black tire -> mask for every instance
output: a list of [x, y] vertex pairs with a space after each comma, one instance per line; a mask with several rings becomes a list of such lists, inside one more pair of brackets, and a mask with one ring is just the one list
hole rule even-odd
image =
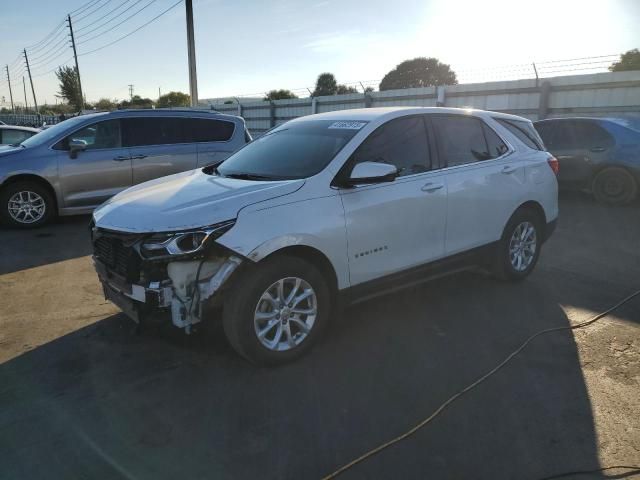
[[617, 167], [608, 167], [597, 174], [594, 178], [592, 185], [592, 191], [594, 196], [598, 202], [610, 205], [623, 205], [633, 201], [637, 194], [638, 186], [634, 178], [628, 171], [623, 168]]
[[[242, 277], [236, 280], [226, 296], [223, 313], [223, 325], [226, 336], [232, 347], [241, 355], [254, 364], [271, 366], [287, 363], [307, 353], [319, 339], [328, 322], [332, 308], [332, 300], [330, 290], [324, 277], [316, 267], [301, 258], [283, 255], [279, 255], [263, 261], [243, 273]], [[283, 351], [278, 351], [267, 348], [259, 339], [254, 324], [254, 316], [262, 295], [276, 282], [287, 277], [297, 277], [308, 283], [316, 294], [316, 304], [317, 312], [314, 323], [306, 336], [298, 345]], [[275, 324], [276, 329], [280, 328], [279, 322], [287, 323], [278, 316], [278, 320]], [[298, 328], [295, 324], [291, 323], [289, 328]]]
[[[56, 211], [55, 202], [49, 190], [44, 186], [37, 182], [31, 181], [20, 181], [8, 185], [0, 191], [0, 221], [7, 225], [23, 229], [36, 228], [44, 225], [56, 217]], [[13, 218], [9, 211], [9, 201], [13, 196], [20, 192], [32, 192], [41, 198], [44, 203], [44, 210], [41, 215], [37, 220], [30, 222], [22, 222]]]
[[[532, 272], [536, 265], [540, 254], [543, 240], [543, 222], [539, 215], [533, 210], [529, 209], [522, 209], [515, 212], [505, 227], [503, 234], [495, 250], [495, 256], [491, 270], [494, 276], [498, 279], [504, 281], [519, 281], [524, 279]], [[510, 250], [515, 232], [518, 228], [528, 223], [534, 229], [535, 235], [535, 249], [531, 261], [526, 268], [518, 269], [512, 261]]]

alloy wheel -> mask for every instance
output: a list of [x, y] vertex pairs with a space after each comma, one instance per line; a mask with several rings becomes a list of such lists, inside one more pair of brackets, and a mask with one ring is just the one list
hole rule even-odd
[[44, 217], [46, 210], [46, 203], [42, 196], [35, 192], [31, 191], [18, 191], [9, 198], [7, 206], [9, 214], [14, 221], [23, 224], [32, 224], [39, 221]]
[[532, 222], [526, 221], [516, 226], [509, 242], [509, 258], [512, 266], [516, 271], [521, 272], [525, 271], [532, 263], [536, 255], [537, 239], [536, 229]]
[[254, 327], [256, 335], [263, 346], [272, 351], [285, 351], [296, 347], [302, 343], [310, 333], [314, 325], [317, 315], [317, 297], [315, 291], [306, 280], [296, 277], [286, 277], [275, 282], [267, 288], [258, 301], [254, 315]]

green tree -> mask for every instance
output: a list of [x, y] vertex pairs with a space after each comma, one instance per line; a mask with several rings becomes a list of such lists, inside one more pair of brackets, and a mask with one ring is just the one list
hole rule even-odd
[[120, 108], [153, 108], [153, 101], [149, 98], [143, 98], [138, 95], [134, 95], [131, 100], [122, 100], [118, 106]]
[[640, 49], [632, 49], [621, 55], [619, 62], [614, 62], [609, 68], [610, 71], [621, 71], [640, 70]]
[[381, 82], [379, 87], [380, 91], [398, 89], [433, 86], [458, 84], [455, 72], [451, 69], [449, 65], [442, 63], [436, 58], [417, 57], [413, 59], [404, 61], [396, 66], [396, 68], [387, 73]]
[[173, 107], [187, 107], [191, 105], [190, 99], [190, 95], [180, 92], [172, 91], [168, 93], [159, 97], [156, 106], [160, 108]]
[[312, 95], [315, 97], [320, 96], [335, 95], [337, 92], [337, 82], [335, 76], [331, 73], [323, 73], [318, 76], [316, 83], [316, 86]]
[[77, 71], [75, 67], [65, 66], [61, 66], [55, 73], [60, 83], [60, 91], [56, 96], [65, 100], [77, 111], [82, 110], [82, 101], [78, 79]]
[[293, 99], [298, 98], [294, 93], [289, 90], [283, 89], [277, 90], [272, 90], [267, 93], [264, 98], [265, 101], [277, 100], [288, 99]]
[[357, 89], [353, 87], [344, 85], [345, 84], [339, 84], [338, 86], [337, 84], [336, 94], [345, 94], [358, 93]]
[[111, 111], [116, 109], [117, 107], [117, 100], [111, 100], [107, 98], [101, 98], [94, 104], [94, 108], [101, 111]]

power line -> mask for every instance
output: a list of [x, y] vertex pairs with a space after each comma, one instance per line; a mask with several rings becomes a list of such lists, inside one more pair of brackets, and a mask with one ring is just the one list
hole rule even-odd
[[86, 14], [76, 18], [74, 17], [75, 22], [80, 22], [84, 19], [94, 14], [98, 11], [100, 10], [112, 1], [113, 0], [107, 0], [99, 6], [97, 8]]
[[[158, 0], [152, 0], [134, 13], [127, 17], [123, 20], [112, 27], [87, 39], [83, 41], [78, 43], [78, 45], [89, 42], [107, 33], [108, 33], [129, 20], [135, 16]], [[84, 36], [92, 32], [88, 32], [77, 38]], [[143, 0], [138, 0], [133, 6]]]
[[72, 56], [59, 64], [59, 65], [45, 72], [34, 75], [32, 76], [35, 78], [44, 76], [56, 71], [57, 70], [61, 67], [64, 66], [70, 62], [75, 58]]
[[70, 15], [82, 13], [82, 11], [84, 11], [92, 5], [93, 5], [102, 0], [92, 0], [74, 10], [68, 13], [70, 14]]
[[32, 68], [33, 68], [35, 64], [38, 68], [42, 68], [42, 67], [51, 63], [52, 61], [61, 56], [66, 52], [70, 45], [66, 44], [60, 48], [52, 55], [46, 59], [45, 60], [36, 62], [37, 63], [32, 63]]
[[140, 30], [167, 13], [174, 8], [184, 0], [179, 0], [173, 4], [159, 14], [154, 17], [150, 20], [140, 26], [127, 34], [113, 41], [95, 49], [90, 51], [79, 54], [79, 56], [86, 55], [96, 52], [114, 44], [126, 38]]
[[[35, 62], [39, 62], [42, 58], [48, 57], [50, 53], [57, 49], [68, 41], [66, 37], [64, 38], [63, 38], [49, 49], [45, 52], [39, 55], [34, 56], [34, 60]], [[33, 51], [30, 51], [30, 54], [33, 55]]]
[[[131, 5], [129, 7], [122, 11], [117, 15], [113, 17], [99, 26], [88, 32], [78, 35], [78, 38], [81, 38], [91, 34], [100, 28], [118, 18], [128, 11], [130, 10], [138, 4], [144, 0], [137, 0]], [[99, 34], [106, 33], [111, 30], [107, 30]], [[118, 25], [113, 26], [112, 29], [116, 27], [121, 24], [116, 24]], [[130, 18], [132, 17], [127, 17]], [[85, 40], [88, 41], [90, 40]]]
[[63, 21], [57, 25], [50, 33], [41, 40], [38, 42], [30, 46], [25, 47], [30, 50], [31, 50], [35, 49], [44, 42], [46, 41], [54, 34], [58, 31], [60, 27], [64, 25], [64, 21]]
[[[77, 29], [76, 32], [79, 32], [86, 29], [91, 26], [100, 21], [106, 17], [110, 15], [124, 5], [130, 1], [131, 0], [123, 0], [125, 1], [106, 14], [100, 17], [88, 24], [82, 27]], [[101, 27], [99, 25], [96, 29]]]

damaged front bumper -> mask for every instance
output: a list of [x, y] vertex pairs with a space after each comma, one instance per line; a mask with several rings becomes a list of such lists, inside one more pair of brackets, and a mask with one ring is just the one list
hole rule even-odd
[[189, 333], [193, 325], [202, 321], [204, 308], [214, 301], [216, 295], [244, 260], [230, 252], [214, 248], [193, 258], [187, 256], [161, 262], [144, 260], [140, 257], [136, 241], [128, 242], [120, 238], [114, 238], [115, 244], [107, 248], [94, 245], [94, 266], [103, 287], [105, 298], [113, 302], [128, 316], [138, 323], [156, 320], [169, 316], [173, 324]]

